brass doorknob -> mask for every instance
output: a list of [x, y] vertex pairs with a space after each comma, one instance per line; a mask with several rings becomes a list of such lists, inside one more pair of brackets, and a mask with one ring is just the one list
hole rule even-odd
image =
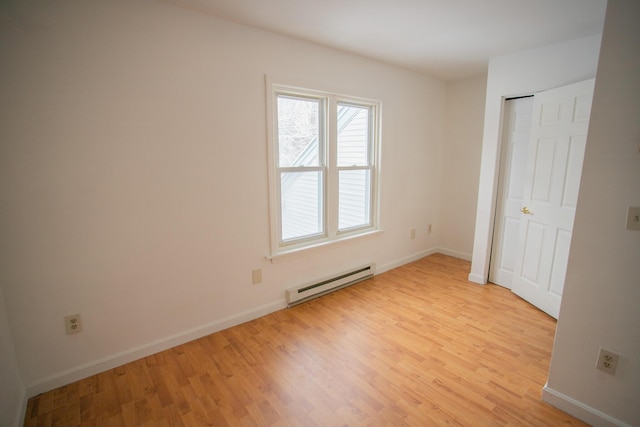
[[528, 207], [524, 206], [521, 210], [522, 213], [528, 215], [532, 215], [532, 213], [533, 212], [529, 211]]

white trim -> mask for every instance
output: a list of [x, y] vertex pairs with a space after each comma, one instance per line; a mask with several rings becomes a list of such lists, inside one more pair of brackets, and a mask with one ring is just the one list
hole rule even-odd
[[277, 263], [304, 256], [310, 255], [319, 251], [341, 246], [347, 243], [363, 239], [368, 239], [376, 237], [383, 233], [383, 229], [374, 229], [369, 231], [350, 235], [345, 235], [336, 239], [323, 241], [301, 247], [295, 247], [285, 250], [281, 250], [276, 254], [265, 254], [265, 259], [269, 260], [273, 263]]
[[286, 308], [287, 304], [283, 294], [283, 298], [277, 301], [221, 319], [212, 323], [176, 334], [121, 352], [85, 364], [50, 376], [32, 383], [26, 387], [26, 394], [28, 398], [108, 370], [145, 357], [217, 332], [255, 319], [279, 310]]
[[438, 252], [444, 255], [450, 256], [455, 258], [462, 259], [467, 261], [471, 261], [472, 257], [472, 253], [466, 253], [453, 250], [451, 250], [444, 248], [438, 248]]
[[13, 426], [15, 427], [19, 427], [24, 425], [28, 403], [29, 398], [27, 394], [26, 390], [23, 386], [21, 390], [21, 395], [16, 409], [17, 413], [15, 414]]
[[266, 123], [267, 156], [268, 166], [267, 170], [268, 194], [268, 208], [270, 239], [270, 249], [272, 253], [277, 247], [276, 242], [280, 239], [281, 233], [278, 216], [274, 214], [279, 208], [279, 202], [278, 197], [274, 197], [277, 193], [279, 187], [276, 183], [276, 168], [272, 166], [276, 164], [276, 157], [273, 145], [276, 131], [273, 120], [274, 112], [277, 108], [276, 103], [278, 98], [274, 97], [273, 87], [274, 83], [268, 75], [265, 75]]
[[414, 254], [396, 261], [376, 267], [376, 275], [377, 275], [417, 260], [437, 253], [452, 257], [469, 261], [471, 255], [439, 247], [435, 247]]
[[[448, 249], [440, 247], [435, 247], [403, 259], [397, 262], [389, 264], [378, 268], [378, 272], [386, 271], [417, 260], [424, 257], [437, 253], [468, 261], [472, 260], [472, 254]], [[468, 281], [483, 285], [487, 284], [486, 278], [472, 274], [468, 274]]]
[[482, 285], [484, 285], [488, 283], [487, 279], [485, 276], [472, 273], [471, 272], [468, 276], [468, 280], [475, 283]]
[[616, 427], [631, 427], [631, 426], [583, 403], [550, 388], [546, 384], [543, 389], [542, 394], [542, 400], [563, 411], [591, 425], [597, 426]]
[[380, 274], [401, 266], [439, 252], [436, 248], [432, 248], [417, 253], [388, 264], [380, 265], [376, 266], [376, 275]]

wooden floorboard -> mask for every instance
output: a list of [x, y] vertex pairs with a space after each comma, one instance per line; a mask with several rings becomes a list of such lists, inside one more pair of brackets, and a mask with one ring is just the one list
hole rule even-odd
[[443, 426], [505, 426], [586, 425], [541, 401], [540, 395], [547, 376], [556, 321], [498, 285], [480, 286], [467, 281], [469, 262], [441, 255], [433, 255], [323, 297], [208, 336], [34, 397], [28, 403], [25, 426]]

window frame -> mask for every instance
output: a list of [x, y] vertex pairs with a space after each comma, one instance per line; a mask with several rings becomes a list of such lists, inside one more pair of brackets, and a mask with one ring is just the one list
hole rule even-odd
[[[380, 231], [379, 222], [380, 129], [382, 102], [374, 100], [305, 88], [299, 86], [275, 83], [267, 75], [266, 82], [267, 108], [267, 132], [269, 187], [269, 202], [271, 251], [267, 258], [273, 260], [281, 256], [349, 240], [363, 236], [375, 235]], [[319, 165], [315, 167], [302, 166], [279, 167], [278, 99], [280, 95], [296, 98], [320, 100], [319, 147]], [[282, 240], [282, 219], [281, 178], [282, 172], [311, 169], [323, 171], [323, 201], [322, 212], [324, 229], [318, 234], [287, 240]], [[337, 111], [340, 104], [368, 109], [368, 165], [338, 166], [337, 160]], [[339, 174], [341, 170], [370, 170], [369, 215], [369, 223], [339, 230]]]

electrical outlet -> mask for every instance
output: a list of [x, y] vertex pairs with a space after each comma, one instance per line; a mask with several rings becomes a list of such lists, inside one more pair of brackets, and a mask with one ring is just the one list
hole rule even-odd
[[596, 368], [613, 375], [616, 371], [619, 359], [619, 355], [609, 350], [602, 348], [600, 349], [597, 361]]
[[416, 229], [411, 229], [410, 236], [412, 241], [413, 240], [416, 238]]
[[432, 225], [430, 224], [428, 224], [427, 231], [428, 234], [431, 234], [432, 230]]
[[640, 207], [633, 207], [629, 206], [627, 210], [626, 229], [631, 230], [640, 230]]
[[80, 314], [75, 314], [73, 315], [65, 316], [64, 320], [65, 322], [65, 328], [66, 334], [73, 334], [78, 333], [82, 331], [82, 324]]
[[262, 270], [260, 269], [256, 269], [252, 270], [252, 283], [254, 284], [258, 284], [262, 282]]

